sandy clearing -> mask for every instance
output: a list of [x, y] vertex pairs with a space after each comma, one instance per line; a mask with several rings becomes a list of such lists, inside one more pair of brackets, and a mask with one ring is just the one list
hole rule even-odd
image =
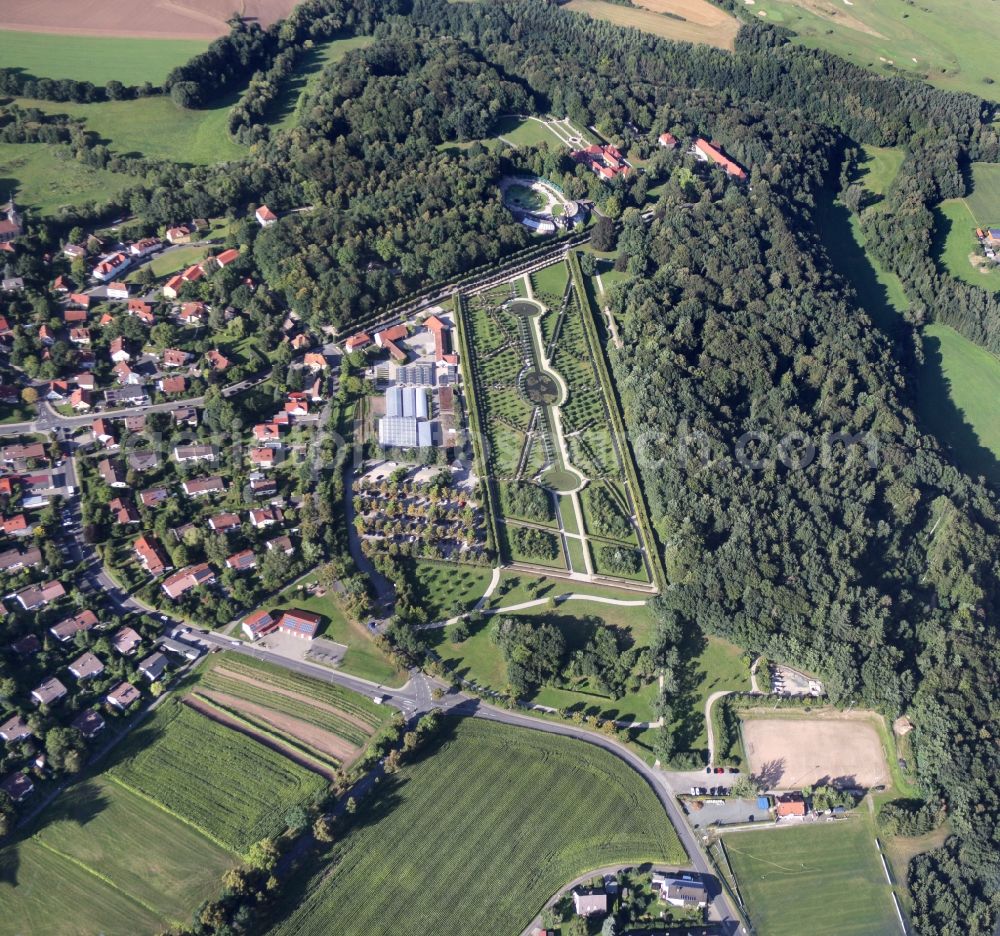
[[684, 17], [686, 21], [708, 26], [728, 26], [732, 21], [732, 17], [723, 9], [705, 0], [636, 0], [636, 5], [657, 13], [669, 13]]
[[[584, 14], [622, 26], [638, 29], [669, 40], [702, 43], [732, 51], [739, 24], [735, 17], [703, 0], [648, 0], [649, 4], [658, 4], [666, 12], [672, 12], [677, 16], [667, 16], [650, 8], [645, 0], [639, 0], [644, 6], [626, 6], [601, 0], [569, 0], [561, 7], [572, 12]], [[708, 25], [704, 20], [710, 20], [714, 25]]]
[[336, 777], [336, 771], [310, 759], [291, 748], [278, 743], [274, 740], [256, 732], [251, 727], [241, 723], [236, 719], [193, 696], [188, 696], [183, 699], [184, 704], [208, 718], [228, 728], [248, 737], [306, 769], [332, 780]]
[[0, 5], [0, 29], [68, 35], [173, 39], [197, 39], [210, 40], [227, 33], [226, 19], [237, 9], [242, 9], [244, 17], [266, 26], [286, 16], [298, 0], [242, 0], [241, 4], [228, 0], [148, 0], [141, 4], [129, 4], [125, 11], [120, 0], [77, 0], [71, 4], [63, 0], [4, 0]]
[[277, 686], [264, 680], [260, 680], [245, 674], [233, 671], [224, 666], [216, 666], [214, 671], [231, 679], [261, 688], [282, 696], [307, 703], [319, 710], [334, 714], [370, 735], [374, 730], [372, 726], [359, 717], [328, 704], [314, 699], [306, 695]]
[[833, 780], [842, 785], [866, 788], [890, 782], [890, 776], [879, 734], [867, 716], [852, 718], [823, 716], [806, 718], [744, 718], [742, 725], [743, 739], [752, 774], [763, 778], [770, 789], [795, 789]]
[[199, 689], [197, 693], [228, 708], [244, 713], [268, 724], [281, 733], [286, 734], [344, 763], [351, 761], [358, 755], [361, 749], [332, 732], [312, 725], [297, 718], [216, 690]]

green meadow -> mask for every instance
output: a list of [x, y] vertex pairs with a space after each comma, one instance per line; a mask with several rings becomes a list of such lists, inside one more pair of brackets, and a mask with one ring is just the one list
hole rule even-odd
[[794, 31], [798, 42], [808, 47], [824, 49], [885, 75], [900, 72], [927, 80], [934, 85], [951, 91], [963, 91], [1000, 101], [1000, 85], [994, 84], [996, 48], [1000, 37], [1000, 21], [991, 5], [978, 0], [923, 0], [918, 4], [857, 0], [848, 4], [839, 0], [760, 0], [746, 7], [747, 14]]
[[25, 144], [0, 143], [0, 195], [5, 201], [8, 192], [16, 191], [18, 203], [33, 212], [43, 215], [56, 215], [60, 208], [90, 202], [104, 203], [139, 180], [127, 175], [89, 167], [73, 159], [66, 148], [39, 143]]
[[207, 48], [208, 41], [112, 37], [98, 37], [0, 30], [0, 61], [5, 68], [17, 68], [36, 77], [88, 81], [101, 86], [116, 79], [126, 85], [161, 84], [172, 69], [184, 63]]
[[234, 96], [203, 110], [186, 110], [178, 107], [166, 96], [160, 95], [128, 101], [115, 101], [87, 104], [19, 99], [20, 105], [34, 107], [51, 114], [66, 114], [83, 120], [87, 131], [93, 133], [113, 151], [120, 154], [134, 154], [191, 165], [209, 164], [241, 159], [248, 151], [229, 137], [227, 124], [229, 108], [237, 101]]

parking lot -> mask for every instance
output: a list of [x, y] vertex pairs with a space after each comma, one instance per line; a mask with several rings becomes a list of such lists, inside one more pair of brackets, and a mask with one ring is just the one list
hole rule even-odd
[[709, 798], [701, 800], [702, 805], [700, 809], [694, 808], [694, 801], [685, 800], [684, 804], [689, 824], [695, 829], [707, 827], [711, 825], [731, 825], [752, 822], [771, 822], [772, 818], [768, 810], [759, 808], [755, 799], [738, 799], [728, 798]]

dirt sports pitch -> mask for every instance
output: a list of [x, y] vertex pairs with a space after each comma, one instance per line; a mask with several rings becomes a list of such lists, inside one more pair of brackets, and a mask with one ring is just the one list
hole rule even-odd
[[827, 716], [790, 718], [745, 717], [742, 726], [743, 738], [751, 772], [764, 780], [769, 788], [794, 789], [831, 781], [839, 785], [866, 788], [891, 782], [880, 735], [868, 716], [834, 713]]
[[122, 5], [121, 0], [79, 0], [69, 3], [64, 0], [4, 0], [0, 5], [0, 29], [74, 35], [210, 40], [228, 32], [226, 21], [236, 10], [246, 18], [266, 26], [286, 16], [298, 0], [171, 0], [147, 0], [143, 3]]

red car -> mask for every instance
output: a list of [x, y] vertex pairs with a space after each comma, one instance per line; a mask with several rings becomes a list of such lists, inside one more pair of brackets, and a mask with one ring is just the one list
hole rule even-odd
[[725, 768], [721, 767], [716, 767], [714, 772], [717, 774], [721, 774], [725, 773]]

